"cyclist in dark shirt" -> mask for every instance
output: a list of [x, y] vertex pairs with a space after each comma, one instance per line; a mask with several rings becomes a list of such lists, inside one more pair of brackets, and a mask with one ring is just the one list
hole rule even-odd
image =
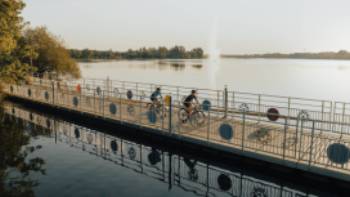
[[197, 98], [197, 92], [196, 90], [192, 90], [190, 95], [186, 97], [183, 103], [187, 112], [188, 112], [188, 113], [190, 117], [192, 113], [195, 106], [199, 104], [199, 102]]

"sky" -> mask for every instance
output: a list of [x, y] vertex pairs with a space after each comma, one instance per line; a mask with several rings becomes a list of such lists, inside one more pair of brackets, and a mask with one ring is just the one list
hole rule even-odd
[[205, 51], [218, 50], [224, 54], [244, 54], [278, 52], [286, 53], [299, 52], [337, 51], [342, 49], [350, 51], [350, 0], [345, 0], [24, 0], [26, 6], [22, 14], [25, 20], [30, 22], [31, 26], [45, 26], [53, 33], [63, 39], [66, 46], [70, 48], [107, 50], [109, 49], [123, 51], [131, 48], [167, 46], [181, 45], [187, 48], [202, 47]]

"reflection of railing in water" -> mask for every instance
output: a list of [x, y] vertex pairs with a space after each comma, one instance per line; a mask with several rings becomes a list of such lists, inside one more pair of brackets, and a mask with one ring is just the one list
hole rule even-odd
[[[234, 92], [223, 90], [199, 90], [199, 97], [204, 104], [205, 100], [210, 105], [203, 105], [206, 113], [204, 124], [198, 125], [183, 124], [177, 115], [181, 109], [183, 97], [189, 93], [192, 88], [128, 82], [95, 80], [87, 80], [60, 82], [34, 78], [31, 85], [10, 85], [4, 88], [8, 94], [67, 109], [83, 112], [107, 119], [114, 120], [153, 130], [163, 134], [175, 136], [180, 139], [193, 140], [200, 140], [199, 143], [214, 146], [220, 145], [226, 149], [239, 151], [253, 157], [257, 157], [278, 163], [285, 162], [291, 162], [288, 166], [292, 166], [304, 170], [329, 175], [328, 171], [334, 172], [333, 177], [350, 180], [349, 148], [350, 140], [350, 122], [346, 117], [349, 112], [346, 104], [342, 105], [327, 101]], [[162, 117], [147, 108], [148, 97], [156, 87], [161, 87], [163, 94], [171, 97], [169, 105], [163, 103], [162, 111], [166, 116]], [[310, 170], [313, 166], [316, 169]]]
[[7, 113], [14, 115], [17, 117], [38, 125], [46, 129], [50, 130], [51, 137], [55, 139], [56, 143], [61, 142], [66, 144], [71, 147], [101, 158], [133, 171], [168, 184], [169, 189], [175, 186], [199, 196], [242, 196], [253, 197], [257, 196], [282, 197], [316, 196], [309, 194], [274, 183], [245, 175], [241, 172], [237, 172], [216, 167], [190, 158], [186, 158], [139, 144], [94, 130], [69, 123], [64, 121], [51, 119], [39, 114], [34, 113], [15, 107], [6, 106]]

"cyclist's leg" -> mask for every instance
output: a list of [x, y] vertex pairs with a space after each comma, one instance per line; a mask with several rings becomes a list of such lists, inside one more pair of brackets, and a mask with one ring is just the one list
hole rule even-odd
[[189, 116], [190, 117], [193, 113], [193, 104], [189, 104], [188, 107], [188, 111], [187, 109]]

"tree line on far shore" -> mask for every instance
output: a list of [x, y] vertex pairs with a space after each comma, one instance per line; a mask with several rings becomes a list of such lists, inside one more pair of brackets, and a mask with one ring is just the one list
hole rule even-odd
[[278, 53], [258, 54], [246, 55], [222, 55], [222, 57], [233, 58], [277, 58], [302, 59], [333, 59], [346, 60], [350, 60], [350, 52], [349, 52], [345, 50], [341, 50], [337, 52], [330, 52], [310, 53], [294, 53], [290, 54]]
[[171, 48], [162, 47], [154, 48], [142, 48], [135, 50], [130, 49], [125, 52], [121, 52], [109, 50], [103, 51], [105, 50], [101, 50], [81, 49], [83, 50], [75, 49], [71, 49], [69, 50], [71, 58], [78, 59], [86, 60], [93, 59], [111, 59], [109, 60], [118, 59], [198, 59], [203, 58], [204, 54], [203, 49], [199, 48], [195, 48], [191, 50], [186, 50], [186, 48], [182, 46], [175, 46]]

